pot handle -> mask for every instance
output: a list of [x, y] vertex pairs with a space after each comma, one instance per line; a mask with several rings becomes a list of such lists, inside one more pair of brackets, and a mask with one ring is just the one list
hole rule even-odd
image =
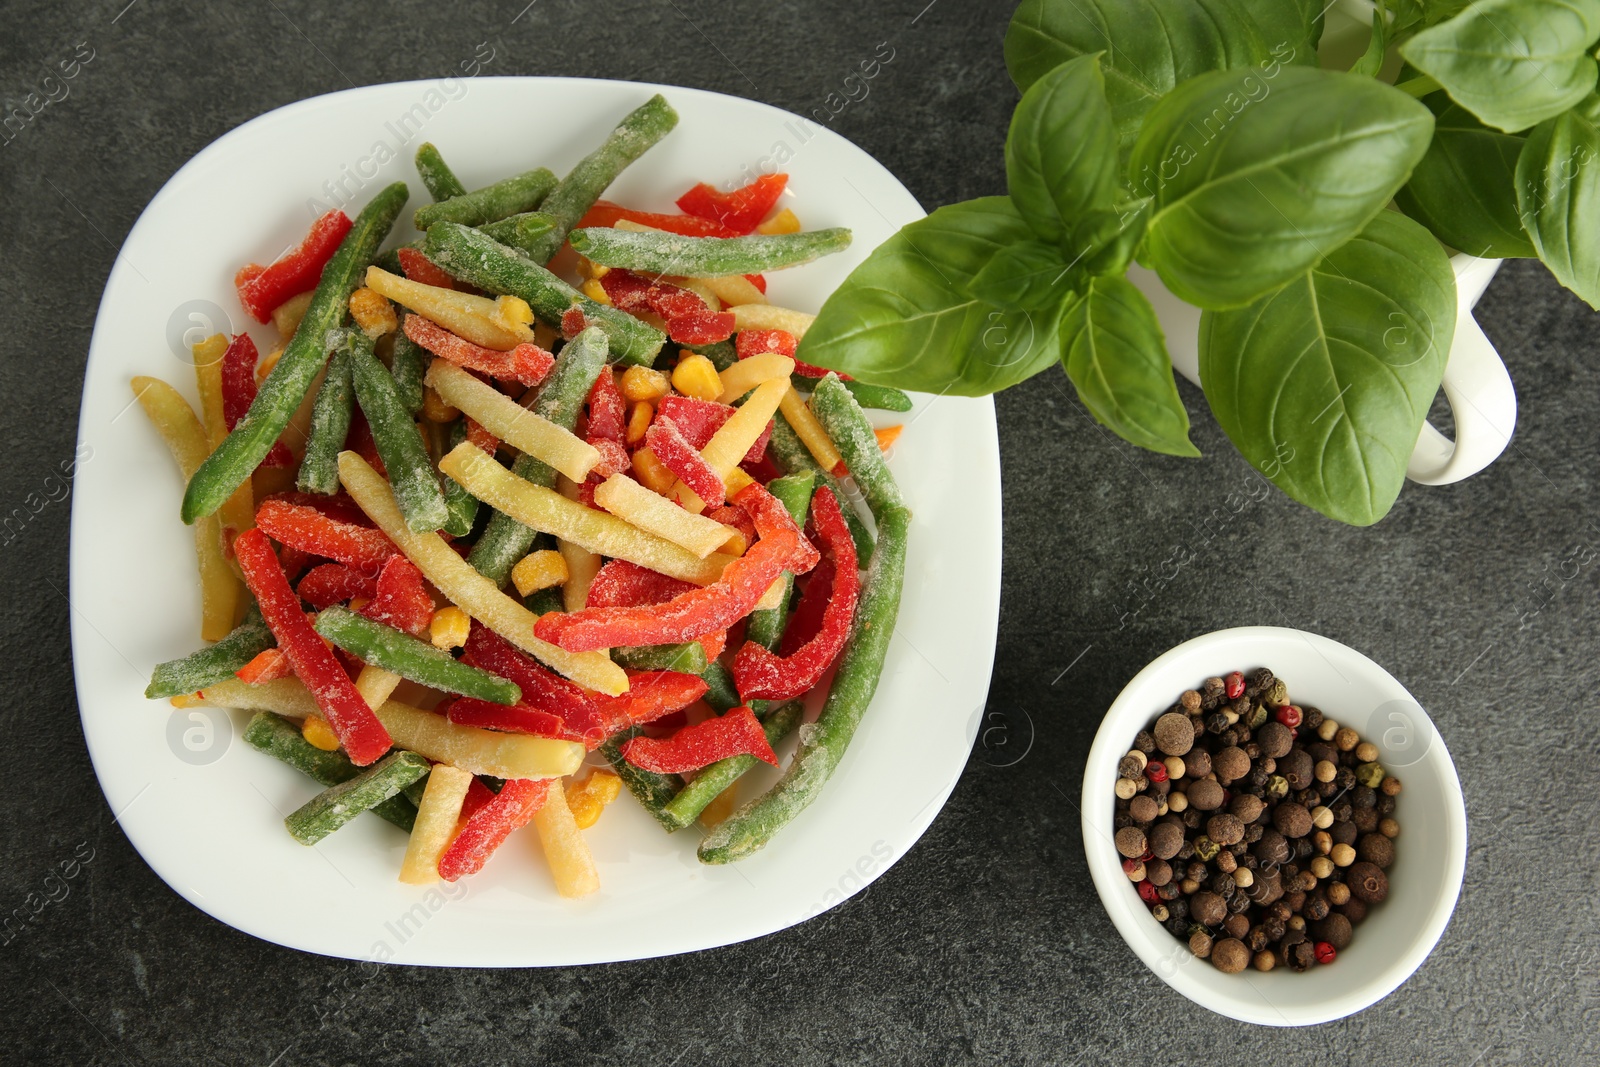
[[1439, 485], [1456, 482], [1477, 473], [1496, 459], [1509, 444], [1518, 413], [1515, 390], [1503, 361], [1471, 313], [1501, 262], [1459, 254], [1451, 258], [1457, 281], [1459, 311], [1451, 349], [1441, 384], [1455, 422], [1454, 442], [1425, 421], [1408, 465], [1407, 478], [1420, 484]]

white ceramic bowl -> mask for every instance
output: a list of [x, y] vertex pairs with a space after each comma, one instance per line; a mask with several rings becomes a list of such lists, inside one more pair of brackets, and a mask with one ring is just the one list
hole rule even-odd
[[[1428, 716], [1396, 679], [1365, 655], [1328, 638], [1288, 628], [1242, 627], [1210, 633], [1178, 645], [1149, 664], [1123, 689], [1105, 716], [1087, 760], [1082, 796], [1083, 835], [1090, 871], [1105, 908], [1128, 945], [1165, 982], [1196, 1003], [1225, 1016], [1261, 1025], [1296, 1026], [1326, 1022], [1361, 1011], [1393, 991], [1423, 963], [1448, 923], [1462, 884], [1467, 845], [1466, 817], [1461, 789], [1450, 755]], [[1113, 790], [1119, 759], [1130, 750], [1134, 737], [1187, 690], [1210, 676], [1266, 665], [1286, 681], [1295, 703], [1313, 706], [1380, 747], [1380, 761], [1405, 785], [1395, 814], [1402, 827], [1386, 902], [1373, 908], [1335, 964], [1297, 974], [1285, 968], [1227, 976], [1196, 957], [1153, 918], [1125, 874], [1113, 842]]]

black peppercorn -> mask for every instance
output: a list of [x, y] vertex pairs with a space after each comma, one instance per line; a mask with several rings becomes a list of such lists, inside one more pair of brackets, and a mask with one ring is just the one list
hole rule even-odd
[[1175, 917], [1187, 920], [1190, 910], [1187, 897], [1180, 896], [1172, 901], [1168, 906], [1170, 914]]
[[1309, 895], [1302, 910], [1307, 919], [1311, 921], [1317, 921], [1326, 917], [1330, 910], [1328, 901], [1323, 893], [1314, 892]]
[[1191, 859], [1195, 854], [1195, 849], [1191, 842], [1185, 841], [1174, 858], [1185, 861]]
[[1207, 731], [1215, 735], [1219, 735], [1231, 725], [1226, 715], [1221, 710], [1208, 715], [1205, 723]]
[[1153, 734], [1147, 730], [1141, 730], [1136, 736], [1133, 744], [1133, 748], [1147, 755], [1151, 754], [1155, 751], [1156, 745]]
[[1382, 816], [1392, 815], [1396, 809], [1396, 801], [1393, 796], [1383, 795], [1379, 797], [1376, 807], [1377, 812]]
[[1259, 952], [1265, 949], [1269, 942], [1269, 938], [1261, 925], [1251, 927], [1244, 939], [1247, 946], [1254, 952]]
[[1218, 744], [1224, 747], [1237, 746], [1239, 739], [1239, 732], [1237, 728], [1230, 726], [1217, 735], [1217, 740]]
[[1360, 833], [1369, 833], [1375, 830], [1379, 820], [1379, 816], [1375, 808], [1359, 808], [1353, 813], [1352, 823]]
[[1358, 831], [1353, 821], [1335, 821], [1329, 829], [1330, 837], [1335, 844], [1342, 844], [1353, 845], [1358, 837]]
[[1362, 785], [1358, 785], [1352, 789], [1350, 796], [1355, 810], [1373, 809], [1376, 805], [1377, 793], [1372, 788]]
[[1285, 920], [1270, 915], [1263, 921], [1263, 930], [1269, 942], [1279, 942], [1284, 936], [1287, 930]]
[[[1171, 915], [1165, 924], [1166, 929], [1176, 937], [1187, 938], [1188, 918], [1182, 917]], [[1172, 906], [1168, 904], [1169, 912]], [[1179, 902], [1175, 900], [1173, 904]]]
[[1203, 819], [1203, 813], [1192, 806], [1191, 800], [1191, 806], [1182, 813], [1181, 817], [1185, 826], [1190, 829], [1196, 829], [1200, 826]]
[[1322, 724], [1324, 720], [1324, 715], [1317, 707], [1305, 706], [1302, 710], [1302, 727], [1309, 731], [1316, 731]]
[[1293, 848], [1294, 856], [1297, 861], [1304, 860], [1311, 856], [1314, 850], [1314, 846], [1312, 842], [1309, 838], [1302, 837], [1294, 841]]
[[1231, 912], [1237, 914], [1242, 913], [1248, 909], [1251, 905], [1251, 901], [1247, 894], [1240, 892], [1228, 900], [1228, 907]]
[[1125, 811], [1120, 811], [1114, 814], [1113, 821], [1114, 829], [1119, 830], [1125, 827], [1132, 825], [1133, 821], [1132, 816]]
[[1302, 942], [1285, 949], [1283, 962], [1296, 972], [1301, 974], [1315, 965], [1315, 953], [1314, 946], [1308, 942]]
[[1196, 861], [1188, 864], [1185, 871], [1186, 875], [1190, 880], [1197, 881], [1203, 881], [1209, 876], [1210, 872], [1206, 864]]
[[1341, 792], [1348, 792], [1356, 786], [1356, 781], [1354, 769], [1350, 767], [1341, 767], [1337, 772], [1334, 781]]

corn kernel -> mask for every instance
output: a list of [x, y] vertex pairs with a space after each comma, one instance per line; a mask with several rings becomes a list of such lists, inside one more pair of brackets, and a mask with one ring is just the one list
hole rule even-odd
[[726, 493], [730, 498], [754, 482], [754, 478], [741, 468], [736, 467], [725, 479]]
[[610, 306], [611, 301], [599, 279], [591, 278], [583, 283], [581, 290], [584, 296], [600, 304]]
[[399, 328], [398, 318], [393, 307], [387, 299], [370, 288], [362, 287], [352, 293], [348, 302], [350, 313], [356, 324], [367, 337], [374, 339]]
[[256, 377], [258, 386], [264, 382], [283, 354], [284, 346], [279, 345], [262, 358], [256, 367]]
[[757, 231], [762, 234], [767, 235], [796, 233], [802, 229], [798, 218], [791, 209], [786, 207], [757, 226]]
[[533, 322], [534, 317], [531, 307], [521, 298], [502, 294], [496, 299], [494, 312], [489, 316], [491, 321], [512, 333], [520, 333], [522, 327], [526, 327]]
[[436, 610], [430, 622], [429, 631], [430, 640], [434, 647], [446, 650], [463, 646], [468, 636], [470, 625], [470, 618], [458, 607], [451, 605]]
[[312, 714], [302, 722], [302, 736], [310, 744], [323, 751], [334, 751], [340, 746], [339, 739], [327, 722], [319, 715]]
[[663, 495], [671, 491], [677, 480], [676, 476], [662, 464], [649, 448], [640, 448], [633, 453], [632, 464], [634, 472], [638, 480], [649, 489]]
[[569, 578], [569, 569], [565, 559], [558, 550], [542, 550], [529, 553], [514, 566], [511, 576], [519, 595], [526, 596], [535, 591], [565, 584]]
[[603, 277], [609, 272], [610, 268], [596, 263], [586, 257], [579, 256], [577, 266], [577, 271], [580, 277], [587, 279], [598, 279]]
[[620, 377], [619, 388], [624, 398], [630, 401], [648, 401], [657, 399], [667, 394], [672, 389], [672, 382], [664, 372], [641, 366], [635, 365], [628, 367]]
[[672, 385], [680, 394], [702, 400], [715, 401], [722, 395], [723, 384], [714, 364], [706, 357], [698, 353], [681, 357], [672, 375]]
[[633, 405], [630, 414], [625, 436], [626, 443], [631, 446], [635, 446], [644, 440], [654, 415], [654, 407], [647, 401], [639, 401]]
[[708, 828], [714, 827], [731, 815], [737, 804], [737, 780], [715, 797], [702, 811], [699, 817], [701, 824]]
[[580, 783], [568, 778], [565, 788], [567, 802], [579, 829], [589, 829], [597, 821], [605, 806], [613, 801], [620, 793], [620, 778], [608, 769], [596, 769]]
[[896, 425], [875, 430], [874, 433], [881, 451], [887, 452], [895, 443], [903, 430], [903, 425]]
[[443, 424], [453, 422], [460, 414], [459, 410], [445, 402], [431, 386], [425, 386], [424, 394], [423, 415], [428, 421]]

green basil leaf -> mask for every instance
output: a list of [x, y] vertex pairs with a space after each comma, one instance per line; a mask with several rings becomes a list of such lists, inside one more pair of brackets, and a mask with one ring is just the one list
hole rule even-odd
[[1418, 224], [1394, 211], [1378, 214], [1360, 234], [1289, 284], [1243, 309], [1204, 312], [1200, 329], [1200, 367], [1203, 389], [1219, 423], [1244, 456], [1290, 496], [1332, 518], [1354, 525], [1370, 525], [1388, 512], [1398, 494], [1423, 421], [1439, 387], [1458, 311], [1453, 273], [1442, 247]]
[[1349, 73], [1367, 77], [1376, 77], [1384, 62], [1390, 37], [1390, 26], [1383, 7], [1379, 6], [1373, 13], [1371, 32], [1367, 48], [1364, 52], [1350, 68]]
[[1110, 205], [1118, 182], [1115, 134], [1098, 55], [1087, 55], [1066, 61], [1033, 84], [1023, 96], [1012, 117], [1005, 148], [1008, 192], [1019, 213], [1041, 239], [1057, 242], [1085, 212]]
[[1155, 197], [1142, 254], [1176, 296], [1203, 309], [1242, 306], [1293, 278], [1360, 231], [1390, 200], [1427, 148], [1434, 118], [1424, 105], [1388, 85], [1346, 73], [1283, 66], [1274, 78], [1253, 70], [1216, 71], [1185, 82], [1153, 108], [1131, 156], [1130, 173], [1135, 193]]
[[1069, 269], [1055, 246], [1035, 240], [1028, 240], [1002, 249], [978, 273], [968, 285], [968, 292], [978, 299], [1003, 309], [1012, 310], [1042, 309], [1055, 305], [1072, 286], [1063, 284], [1069, 275]]
[[1474, 255], [1495, 258], [1527, 258], [1537, 255], [1518, 214], [1515, 171], [1526, 138], [1493, 130], [1439, 92], [1423, 100], [1436, 114], [1435, 133], [1427, 151], [1415, 167], [1407, 184], [1395, 195], [1396, 202], [1411, 217], [1426, 226], [1445, 244]]
[[1248, 12], [1235, 0], [1022, 0], [1007, 30], [1004, 50], [1007, 67], [1019, 89], [1025, 91], [1065, 60], [1096, 53], [1106, 53], [1102, 66], [1120, 148], [1124, 153], [1136, 138], [1140, 121], [1153, 104], [1180, 82], [1207, 71], [1289, 62], [1297, 56], [1291, 45], [1275, 56], [1264, 42]]
[[1201, 455], [1188, 437], [1190, 422], [1175, 383], [1173, 369], [1155, 311], [1141, 292], [1122, 276], [1093, 277], [1083, 295], [1067, 302], [1061, 320], [1062, 363], [1081, 400], [1097, 421], [1134, 445], [1179, 457]]
[[798, 359], [845, 373], [868, 383], [912, 390], [970, 396], [986, 395], [1025, 380], [1051, 363], [1058, 353], [1057, 314], [1000, 309], [971, 295], [970, 283], [1004, 248], [1031, 240], [1032, 233], [1007, 197], [987, 197], [946, 206], [901, 230], [873, 251], [828, 299], [801, 342]]
[[1413, 67], [1436, 80], [1452, 98], [1484, 122], [1507, 132], [1518, 132], [1567, 110], [1595, 90], [1600, 69], [1590, 52], [1600, 34], [1600, 0], [1479, 0], [1454, 18], [1424, 30], [1402, 46], [1401, 53]]
[[1515, 177], [1519, 212], [1526, 231], [1541, 260], [1558, 280], [1592, 306], [1600, 310], [1600, 166], [1600, 96], [1592, 95], [1572, 110], [1537, 125], [1528, 137], [1517, 164]]
[[1318, 66], [1317, 45], [1322, 35], [1324, 14], [1330, 5], [1327, 0], [1240, 0], [1241, 5], [1250, 14], [1269, 49], [1286, 45], [1292, 49], [1292, 58], [1283, 61], [1299, 65]]

